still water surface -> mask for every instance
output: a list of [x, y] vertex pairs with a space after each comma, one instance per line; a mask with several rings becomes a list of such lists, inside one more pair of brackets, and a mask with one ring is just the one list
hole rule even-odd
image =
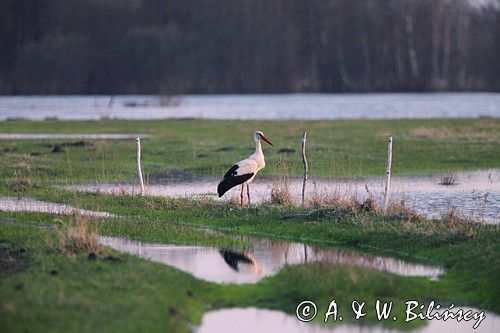
[[78, 208], [68, 205], [56, 203], [42, 201], [30, 198], [2, 197], [0, 197], [0, 211], [13, 212], [29, 212], [53, 214], [70, 215], [77, 214], [87, 216], [110, 218], [117, 217], [116, 215], [106, 212], [95, 211]]
[[99, 240], [103, 245], [150, 260], [172, 266], [189, 273], [198, 278], [208, 281], [220, 283], [255, 283], [264, 278], [277, 274], [284, 266], [316, 262], [320, 262], [373, 269], [405, 276], [423, 276], [434, 279], [444, 272], [440, 267], [430, 266], [412, 263], [397, 259], [372, 255], [344, 249], [326, 249], [304, 244], [252, 237], [238, 236], [252, 246], [248, 248], [238, 249], [221, 249], [213, 247], [160, 244], [151, 244], [122, 238], [101, 236]]
[[[194, 332], [199, 333], [218, 333], [235, 332], [234, 328], [238, 327], [238, 333], [274, 333], [278, 332], [297, 333], [390, 333], [398, 331], [375, 326], [370, 327], [352, 323], [343, 324], [332, 326], [321, 326], [317, 324], [300, 322], [295, 316], [284, 313], [280, 311], [251, 308], [235, 308], [212, 311], [206, 313], [203, 318], [200, 327]], [[425, 326], [409, 332], [418, 333], [443, 333], [447, 332], [460, 333], [496, 333], [500, 331], [500, 316], [492, 313], [486, 312], [486, 316], [478, 328], [473, 330], [474, 320], [468, 322], [452, 320], [442, 321], [435, 320], [427, 321]], [[475, 311], [480, 310], [463, 307], [464, 311], [470, 310]]]
[[80, 120], [117, 119], [203, 118], [208, 119], [380, 119], [415, 118], [461, 118], [500, 117], [500, 93], [394, 93], [390, 94], [292, 94], [270, 95], [191, 95], [166, 98], [144, 95], [126, 96], [0, 96], [0, 120], [10, 119], [41, 119], [49, 118]]

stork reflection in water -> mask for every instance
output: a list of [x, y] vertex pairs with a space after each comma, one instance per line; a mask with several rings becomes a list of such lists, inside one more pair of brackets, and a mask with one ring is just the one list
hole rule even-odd
[[224, 249], [219, 251], [224, 260], [234, 271], [239, 272], [242, 266], [247, 265], [252, 269], [250, 270], [256, 274], [262, 274], [263, 270], [261, 266], [255, 259], [250, 252], [246, 251], [240, 252]]

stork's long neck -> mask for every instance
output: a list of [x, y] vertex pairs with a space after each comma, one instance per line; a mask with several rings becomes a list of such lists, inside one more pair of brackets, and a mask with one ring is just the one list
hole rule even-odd
[[261, 140], [259, 139], [256, 140], [256, 145], [255, 154], [258, 156], [262, 155], [263, 157], [263, 154], [261, 144]]
[[265, 161], [264, 156], [261, 145], [261, 141], [262, 140], [258, 139], [256, 141], [256, 148], [255, 153], [254, 155], [257, 161], [259, 168], [259, 170], [265, 167]]

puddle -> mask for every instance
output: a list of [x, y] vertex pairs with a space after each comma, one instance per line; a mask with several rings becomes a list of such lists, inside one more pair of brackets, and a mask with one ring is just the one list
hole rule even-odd
[[[395, 176], [391, 178], [391, 198], [399, 200], [404, 199], [407, 204], [418, 212], [430, 218], [438, 217], [454, 208], [459, 212], [470, 218], [482, 220], [489, 222], [500, 222], [500, 169], [455, 173], [459, 184], [451, 186], [440, 185], [443, 175], [413, 176]], [[385, 182], [384, 176], [352, 179], [319, 179], [315, 181], [318, 193], [336, 193], [349, 196], [355, 195], [360, 199], [367, 197], [366, 187], [380, 203], [383, 197]], [[146, 195], [169, 197], [195, 197], [209, 195], [217, 199], [216, 190], [218, 179], [210, 180], [199, 180], [191, 182], [181, 181], [168, 181], [164, 179], [162, 184], [147, 185]], [[97, 192], [119, 195], [124, 193], [133, 194], [139, 194], [139, 187], [134, 185], [100, 184], [86, 184], [65, 187], [71, 190]], [[257, 177], [251, 187], [252, 203], [268, 200], [274, 181]], [[302, 185], [302, 179], [290, 179], [288, 183], [292, 195], [299, 201]], [[239, 196], [239, 188], [233, 188], [221, 200]], [[307, 185], [307, 196], [311, 197], [314, 191], [314, 184], [312, 180]]]
[[[325, 332], [348, 333], [380, 333], [397, 332], [397, 331], [378, 326], [370, 327], [353, 324], [342, 324], [328, 327], [317, 324], [300, 322], [294, 315], [290, 315], [276, 310], [268, 310], [253, 308], [233, 308], [207, 312], [203, 317], [202, 322], [199, 328], [194, 331], [197, 333], [215, 333], [234, 332], [234, 328], [238, 326], [238, 332], [243, 333], [251, 333], [255, 332], [264, 333], [286, 332], [289, 333], [321, 333]], [[463, 333], [467, 332], [484, 333], [494, 333], [500, 331], [500, 316], [486, 312], [486, 317], [476, 329], [472, 329], [476, 320], [458, 322], [458, 321], [450, 319], [446, 321], [440, 320], [433, 320], [427, 321], [426, 326], [410, 331], [416, 333], [437, 333], [446, 332]], [[480, 310], [468, 308], [462, 308], [464, 311], [471, 310], [475, 312]], [[320, 309], [318, 309], [318, 315], [322, 315]]]
[[[89, 134], [64, 134], [42, 133], [0, 133], [0, 140], [8, 140], [31, 139], [73, 139], [90, 140], [94, 139], [99, 140], [119, 140], [134, 139], [139, 135], [135, 134], [111, 133]], [[147, 138], [150, 136], [144, 135], [140, 135], [141, 138]]]
[[26, 198], [0, 197], [0, 211], [15, 212], [29, 212], [44, 213], [68, 215], [76, 213], [87, 216], [111, 218], [109, 217], [116, 217], [116, 215], [105, 212], [93, 211], [82, 209], [67, 205], [47, 202]]
[[253, 245], [251, 249], [235, 249], [229, 250], [212, 247], [196, 246], [150, 244], [121, 238], [101, 236], [99, 240], [103, 245], [111, 247], [119, 251], [135, 255], [140, 257], [172, 266], [189, 273], [203, 280], [220, 283], [255, 283], [265, 277], [274, 275], [287, 265], [291, 265], [315, 262], [322, 262], [368, 268], [397, 274], [405, 276], [424, 276], [435, 279], [444, 272], [441, 268], [411, 263], [402, 260], [359, 253], [350, 250], [336, 249], [324, 249], [299, 243], [292, 243], [274, 240], [243, 236], [237, 236]]

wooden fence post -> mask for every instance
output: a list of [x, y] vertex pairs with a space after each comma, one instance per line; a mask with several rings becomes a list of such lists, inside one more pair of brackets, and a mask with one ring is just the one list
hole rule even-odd
[[140, 137], [137, 137], [136, 139], [137, 155], [137, 168], [139, 180], [141, 191], [141, 196], [144, 196], [145, 191], [144, 190], [144, 183], [142, 174], [141, 157], [141, 148]]
[[392, 161], [392, 150], [393, 136], [389, 134], [388, 141], [387, 161], [386, 168], [386, 181], [385, 192], [384, 209], [384, 213], [387, 211], [389, 199], [390, 189], [391, 167]]
[[302, 191], [302, 205], [304, 205], [305, 201], [305, 194], [306, 184], [308, 176], [308, 163], [307, 161], [305, 148], [306, 144], [307, 137], [307, 133], [304, 131], [302, 138], [302, 158], [304, 166], [304, 173]]

